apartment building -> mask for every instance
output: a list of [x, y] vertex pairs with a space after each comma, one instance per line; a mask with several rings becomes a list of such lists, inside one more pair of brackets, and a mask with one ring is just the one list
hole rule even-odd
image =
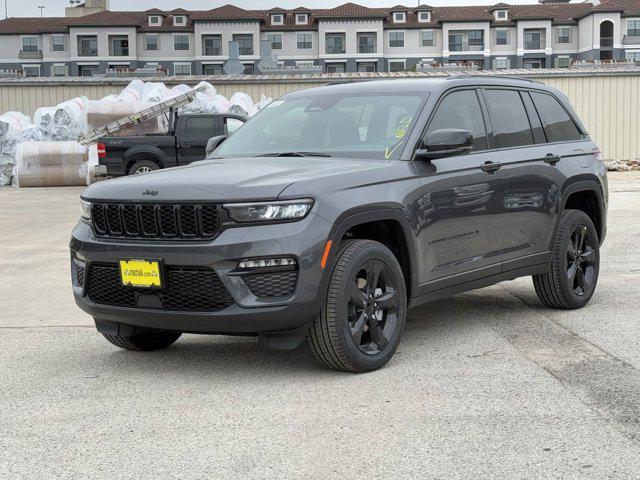
[[320, 66], [326, 72], [351, 72], [400, 71], [414, 68], [418, 64], [435, 64], [469, 62], [486, 69], [567, 67], [575, 60], [640, 60], [640, 0], [615, 0], [575, 3], [542, 1], [543, 3], [524, 5], [499, 4], [467, 7], [396, 6], [385, 8], [371, 8], [351, 3], [328, 9], [293, 9], [247, 10], [231, 5], [204, 11], [171, 10], [123, 11], [102, 11], [77, 17], [10, 18], [0, 21], [0, 70], [19, 70], [26, 76], [90, 76], [104, 73], [109, 69], [162, 68], [172, 75], [219, 75], [229, 57], [229, 41], [239, 44], [240, 60], [248, 73], [258, 73], [261, 41], [268, 40], [281, 66]]

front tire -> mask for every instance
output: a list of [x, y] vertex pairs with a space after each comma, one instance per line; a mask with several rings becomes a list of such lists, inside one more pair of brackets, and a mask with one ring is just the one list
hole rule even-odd
[[550, 308], [563, 309], [576, 309], [581, 308], [589, 302], [595, 290], [599, 272], [599, 241], [596, 229], [592, 221], [584, 212], [577, 210], [566, 210], [562, 215], [556, 236], [550, 268], [546, 274], [532, 276], [536, 293], [541, 301]]
[[354, 372], [366, 372], [376, 370], [388, 363], [397, 349], [406, 320], [407, 302], [404, 277], [398, 261], [392, 252], [383, 244], [369, 240], [356, 240], [343, 243], [337, 253], [322, 311], [309, 330], [308, 342], [317, 359], [326, 366], [339, 370]]
[[128, 337], [104, 334], [103, 335], [109, 342], [118, 347], [126, 350], [135, 351], [152, 351], [164, 349], [170, 346], [178, 340], [182, 332], [158, 331], [139, 333]]

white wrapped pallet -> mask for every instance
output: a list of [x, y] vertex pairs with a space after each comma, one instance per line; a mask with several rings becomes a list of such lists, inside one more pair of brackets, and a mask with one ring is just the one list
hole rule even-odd
[[76, 142], [24, 142], [19, 145], [17, 150], [14, 183], [16, 187], [80, 186], [86, 185], [86, 178], [81, 175], [80, 168], [84, 162], [88, 161], [88, 148]]
[[[96, 101], [89, 100], [87, 103], [87, 130], [90, 131], [129, 115], [134, 114], [153, 105], [153, 103]], [[156, 134], [168, 133], [168, 126], [167, 119], [161, 116], [151, 120], [130, 130], [126, 130], [118, 133], [117, 136]]]

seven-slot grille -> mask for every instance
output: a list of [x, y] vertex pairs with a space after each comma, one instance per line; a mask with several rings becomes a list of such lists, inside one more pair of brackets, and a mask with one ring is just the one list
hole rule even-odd
[[108, 203], [93, 203], [91, 208], [93, 225], [96, 235], [107, 237], [134, 237], [167, 239], [195, 239], [212, 238], [217, 234], [219, 227], [220, 206], [216, 204], [130, 204]]

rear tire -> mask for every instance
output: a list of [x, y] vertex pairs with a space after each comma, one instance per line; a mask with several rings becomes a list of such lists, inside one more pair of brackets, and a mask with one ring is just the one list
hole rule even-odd
[[366, 372], [376, 370], [387, 364], [397, 349], [405, 323], [407, 306], [405, 282], [401, 268], [394, 254], [383, 244], [369, 240], [356, 240], [343, 243], [336, 254], [335, 262], [321, 313], [310, 328], [307, 339], [310, 347], [319, 361], [325, 365], [334, 369], [352, 372]]
[[156, 332], [149, 332], [139, 333], [128, 337], [104, 334], [103, 335], [109, 342], [118, 347], [126, 350], [135, 351], [152, 351], [164, 349], [170, 346], [178, 340], [182, 332], [154, 331]]
[[541, 301], [550, 308], [561, 309], [577, 309], [586, 305], [592, 297], [596, 287], [599, 271], [599, 239], [594, 225], [590, 218], [583, 212], [578, 210], [567, 210], [563, 212], [557, 232], [549, 271], [545, 274], [532, 276], [536, 293]]
[[151, 160], [139, 160], [134, 163], [129, 169], [128, 174], [131, 175], [135, 175], [147, 173], [156, 170], [160, 168], [158, 164]]

